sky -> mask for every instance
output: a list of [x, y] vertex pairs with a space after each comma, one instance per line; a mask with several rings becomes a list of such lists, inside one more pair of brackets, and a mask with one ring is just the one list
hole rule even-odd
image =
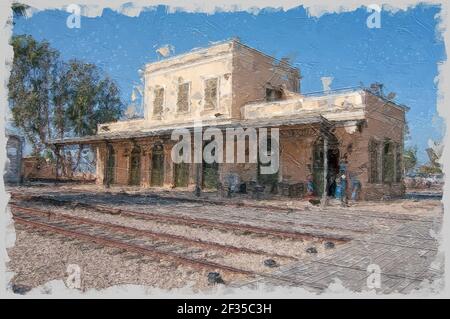
[[427, 162], [426, 148], [430, 139], [439, 141], [443, 138], [444, 130], [443, 120], [437, 114], [437, 84], [435, 79], [438, 74], [438, 64], [446, 60], [444, 43], [437, 29], [440, 6], [420, 5], [412, 8], [395, 12], [381, 11], [381, 28], [368, 28], [366, 21], [370, 14], [364, 7], [352, 12], [327, 14], [312, 18], [302, 6], [288, 10], [263, 9], [256, 12], [216, 12], [212, 14], [168, 10], [165, 6], [152, 7], [142, 11], [138, 17], [130, 17], [108, 9], [104, 10], [101, 16], [93, 18], [81, 17], [81, 28], [67, 28], [66, 21], [70, 14], [62, 10], [47, 10], [34, 13], [31, 17], [15, 19], [13, 34], [29, 34], [38, 40], [46, 40], [61, 53], [61, 57], [66, 60], [75, 58], [97, 64], [119, 84], [124, 102], [129, 105], [133, 86], [140, 84], [139, 70], [147, 63], [161, 59], [156, 50], [160, 47], [171, 44], [176, 54], [183, 53], [195, 48], [203, 47], [215, 42], [237, 37], [244, 43], [277, 58], [288, 57], [293, 65], [299, 68], [302, 75], [301, 93], [322, 91], [321, 77], [332, 77], [331, 89], [336, 89], [361, 85], [367, 86], [375, 82], [384, 83], [385, 93], [396, 92], [396, 101], [409, 107], [407, 117], [410, 133], [405, 146], [417, 146], [419, 162]]

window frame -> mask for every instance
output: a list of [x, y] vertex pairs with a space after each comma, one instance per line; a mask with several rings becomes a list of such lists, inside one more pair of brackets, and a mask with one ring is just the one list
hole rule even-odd
[[[275, 87], [270, 85], [266, 85], [265, 88], [265, 93], [264, 91], [265, 96], [264, 98], [266, 102], [276, 102], [282, 100], [283, 96], [283, 92], [282, 89], [278, 88]], [[276, 92], [280, 94], [280, 98], [270, 99], [269, 98], [268, 94], [267, 94], [269, 90]]]
[[[187, 82], [178, 83], [177, 86], [177, 93], [176, 112], [178, 114], [186, 114], [190, 112], [191, 108], [191, 103], [190, 99], [191, 93], [191, 81], [187, 81]], [[186, 85], [186, 84], [188, 85], [187, 100], [187, 110], [180, 110], [179, 107], [179, 102], [180, 86], [182, 85]]]
[[[219, 101], [220, 89], [219, 91], [220, 83], [220, 77], [218, 76], [210, 76], [212, 77], [205, 78], [203, 81], [203, 92], [204, 96], [203, 97], [203, 110], [206, 111], [211, 111], [219, 109]], [[206, 92], [207, 84], [206, 86], [207, 81], [212, 80], [216, 79], [216, 101], [215, 106], [211, 108], [207, 108], [206, 105]]]
[[[152, 91], [153, 91], [153, 95], [152, 110], [152, 117], [155, 118], [159, 118], [162, 116], [164, 109], [164, 108], [166, 101], [166, 87], [164, 86], [159, 85], [159, 86], [154, 87]], [[156, 99], [155, 91], [158, 89], [162, 89], [163, 91], [163, 98], [161, 107], [161, 111], [159, 113], [155, 113], [155, 97]]]
[[[368, 183], [373, 184], [380, 184], [383, 182], [380, 180], [380, 176], [382, 169], [383, 165], [380, 161], [380, 145], [384, 142], [375, 138], [370, 138], [368, 147], [369, 147], [368, 153], [369, 157]], [[373, 174], [373, 165], [372, 155], [375, 155], [375, 166], [376, 164], [375, 171], [376, 173], [374, 177]]]
[[[383, 146], [382, 151], [382, 184], [392, 184], [396, 183], [396, 144], [393, 140], [389, 139], [385, 139], [382, 143]], [[392, 165], [389, 171], [385, 169], [389, 164], [390, 160]], [[386, 147], [388, 148], [388, 152], [386, 152]]]

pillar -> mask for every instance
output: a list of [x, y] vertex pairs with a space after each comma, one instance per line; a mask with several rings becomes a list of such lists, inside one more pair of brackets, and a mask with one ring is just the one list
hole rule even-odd
[[55, 149], [56, 155], [56, 164], [55, 179], [55, 183], [58, 183], [59, 179], [59, 175], [60, 157], [60, 146], [58, 145], [56, 145], [56, 151]]
[[150, 143], [143, 143], [139, 145], [141, 149], [142, 153], [141, 162], [141, 186], [145, 187], [149, 187], [150, 185], [150, 178], [151, 164], [152, 144]]
[[323, 154], [324, 160], [323, 158], [324, 163], [323, 168], [323, 192], [321, 202], [321, 207], [325, 207], [327, 203], [327, 187], [328, 167], [328, 137], [325, 133], [324, 135], [323, 144]]
[[105, 172], [105, 161], [106, 145], [104, 144], [98, 144], [96, 147], [96, 184], [99, 185], [103, 185], [105, 176], [104, 174]]

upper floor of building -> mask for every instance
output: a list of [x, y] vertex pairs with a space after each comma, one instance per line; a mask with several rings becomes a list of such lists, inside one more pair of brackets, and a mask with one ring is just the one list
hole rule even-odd
[[[234, 39], [155, 62], [149, 63], [145, 66], [144, 83], [144, 118], [103, 124], [99, 125], [98, 134], [104, 134], [123, 131], [144, 131], [181, 126], [190, 126], [198, 120], [206, 125], [225, 124], [237, 121], [241, 122], [286, 118], [290, 119], [314, 114], [326, 117], [330, 120], [357, 120], [366, 118], [370, 97], [375, 95], [361, 88], [356, 89], [322, 92], [318, 95], [302, 94], [300, 88], [300, 69], [291, 66], [286, 59], [277, 60]], [[404, 118], [404, 108], [391, 101], [387, 101], [381, 96], [376, 97], [387, 104], [397, 118]]]
[[237, 119], [241, 118], [241, 107], [251, 101], [281, 98], [283, 90], [299, 92], [300, 88], [300, 77], [299, 70], [291, 66], [284, 60], [278, 60], [243, 44], [236, 40], [230, 40], [161, 61], [146, 64], [145, 71], [144, 113], [146, 122], [159, 123], [163, 124], [189, 120], [209, 120], [217, 118], [225, 119], [230, 118]]

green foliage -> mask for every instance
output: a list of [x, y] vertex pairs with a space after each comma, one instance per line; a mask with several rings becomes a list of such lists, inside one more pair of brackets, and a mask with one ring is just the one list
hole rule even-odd
[[429, 158], [429, 160], [428, 164], [423, 165], [419, 168], [419, 172], [427, 174], [440, 174], [442, 173], [442, 169], [441, 165], [439, 161], [441, 156], [442, 156], [442, 150], [441, 148], [440, 152], [438, 147], [439, 143], [434, 143], [435, 147], [431, 148], [427, 148], [426, 151]]
[[18, 128], [22, 129], [25, 135], [32, 145], [34, 153], [38, 154], [42, 151], [45, 140], [51, 136], [50, 117], [50, 108], [51, 84], [53, 81], [53, 71], [56, 60], [59, 56], [58, 52], [50, 48], [48, 42], [38, 42], [30, 36], [17, 36], [12, 38], [11, 42], [14, 52], [14, 56], [11, 74], [8, 84], [8, 94], [14, 123]]
[[442, 174], [442, 170], [439, 166], [429, 165], [423, 165], [419, 167], [419, 173], [426, 174]]
[[52, 151], [51, 151], [47, 149], [48, 150], [45, 150], [42, 156], [42, 158], [47, 159], [45, 160], [49, 160], [49, 161], [54, 163], [55, 161], [55, 157]]
[[20, 35], [12, 37], [11, 41], [14, 51], [14, 59], [10, 79], [8, 84], [9, 94], [9, 100], [15, 126], [22, 130], [27, 139], [31, 143], [35, 155], [39, 155], [49, 147], [46, 143], [49, 139], [78, 136], [91, 135], [96, 133], [97, 124], [117, 120], [122, 115], [122, 103], [119, 89], [116, 84], [95, 65], [77, 60], [66, 62], [60, 60], [58, 51], [51, 48], [47, 41], [38, 42], [29, 35]]
[[410, 172], [416, 167], [417, 163], [417, 147], [409, 147], [411, 148], [406, 148], [404, 151], [403, 160], [404, 158], [404, 166], [406, 173], [409, 173]]
[[67, 89], [68, 102], [65, 112], [67, 124], [76, 136], [92, 135], [96, 133], [97, 124], [116, 120], [120, 117], [122, 109], [122, 104], [119, 95], [119, 90], [116, 84], [108, 77], [103, 77], [99, 69], [93, 64], [85, 63], [77, 60], [73, 60], [68, 63], [66, 72], [67, 82], [65, 86]]

